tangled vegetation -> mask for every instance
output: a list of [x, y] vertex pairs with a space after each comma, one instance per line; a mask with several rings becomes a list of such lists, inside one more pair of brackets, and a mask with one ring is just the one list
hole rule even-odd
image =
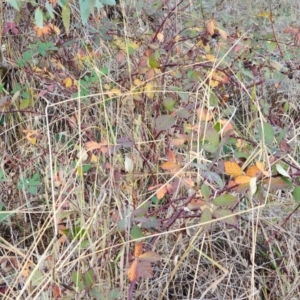
[[0, 292], [3, 299], [240, 299], [297, 299], [300, 292], [299, 276], [300, 272], [299, 248], [300, 164], [299, 144], [300, 126], [299, 107], [300, 81], [300, 7], [298, 1], [202, 0], [191, 1], [111, 0], [53, 0], [29, 1], [10, 0], [1, 2], [2, 61], [0, 67], [0, 183], [2, 192], [0, 198]]

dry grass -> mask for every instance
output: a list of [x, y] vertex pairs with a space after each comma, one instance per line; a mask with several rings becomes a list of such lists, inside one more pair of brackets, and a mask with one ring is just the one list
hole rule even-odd
[[[0, 253], [0, 280], [3, 299], [55, 299], [55, 293], [60, 293], [62, 299], [127, 299], [130, 286], [127, 275], [135, 242], [130, 235], [129, 230], [121, 231], [117, 222], [148, 201], [157, 218], [165, 221], [161, 227], [144, 229], [145, 247], [160, 254], [163, 260], [153, 265], [154, 276], [150, 279], [139, 279], [134, 289], [134, 299], [298, 299], [300, 294], [299, 277], [300, 216], [291, 193], [292, 188], [274, 191], [268, 187], [258, 196], [238, 195], [240, 202], [234, 213], [239, 221], [236, 227], [212, 219], [208, 230], [204, 230], [200, 223], [201, 212], [184, 210], [170, 227], [166, 227], [170, 219], [194, 193], [200, 194], [204, 169], [218, 172], [217, 162], [233, 158], [234, 149], [220, 150], [217, 157], [193, 143], [193, 139], [200, 140], [200, 130], [194, 132], [184, 148], [173, 147], [171, 140], [185, 122], [209, 132], [210, 121], [201, 122], [196, 118], [195, 108], [204, 109], [209, 106], [211, 94], [209, 86], [202, 81], [175, 81], [173, 72], [185, 73], [196, 65], [194, 61], [157, 74], [157, 86], [153, 97], [144, 94], [138, 98], [140, 86], [133, 84], [134, 79], [144, 78], [136, 74], [139, 61], [167, 12], [153, 19], [134, 1], [127, 3], [120, 1], [120, 11], [125, 12], [123, 19], [108, 20], [103, 11], [100, 20], [113, 25], [111, 31], [127, 43], [143, 38], [141, 45], [134, 55], [125, 54], [122, 63], [118, 62], [119, 48], [109, 40], [99, 39], [97, 32], [102, 30], [103, 23], [95, 22], [85, 27], [75, 27], [80, 17], [77, 8], [73, 7], [72, 29], [69, 37], [63, 35], [57, 50], [48, 52], [44, 58], [37, 54], [25, 67], [17, 69], [12, 80], [14, 88], [18, 83], [34, 100], [34, 104], [22, 110], [18, 107], [21, 97], [3, 108], [0, 118], [0, 168], [3, 172], [0, 201], [6, 208], [0, 214], [13, 213], [9, 221], [1, 222]], [[283, 79], [278, 90], [274, 90], [276, 78], [257, 86], [257, 99], [251, 99], [252, 80], [234, 72], [236, 86], [229, 86], [227, 91], [233, 94], [228, 102], [216, 107], [214, 119], [232, 119], [239, 135], [256, 142], [245, 150], [249, 156], [243, 164], [250, 165], [258, 160], [263, 161], [267, 171], [272, 171], [272, 155], [281, 148], [275, 141], [271, 146], [258, 140], [257, 125], [267, 120], [266, 112], [277, 98], [272, 111], [288, 129], [284, 139], [292, 146], [290, 152], [281, 154], [293, 167], [288, 171], [295, 174], [300, 171], [298, 137], [300, 133], [299, 118], [299, 63], [294, 60], [300, 48], [288, 46], [290, 36], [282, 34], [286, 26], [299, 26], [298, 18], [300, 10], [298, 1], [270, 1], [264, 3], [256, 1], [183, 1], [184, 10], [178, 9], [166, 23], [165, 40], [184, 28], [202, 25], [214, 14], [216, 20], [230, 33], [250, 36], [272, 32], [270, 22], [256, 15], [271, 8], [276, 18], [274, 29], [282, 41], [281, 51], [293, 57], [285, 59], [296, 69], [293, 80]], [[19, 35], [4, 35], [1, 42], [7, 44], [6, 59], [14, 66], [29, 46], [38, 42], [33, 29], [34, 21], [29, 10], [23, 16], [1, 3], [2, 26], [19, 16]], [[196, 185], [187, 187], [183, 184], [161, 204], [156, 206], [152, 203], [155, 191], [148, 191], [152, 185], [170, 183], [181, 175], [162, 171], [160, 167], [172, 147], [181, 163], [181, 171]], [[192, 107], [189, 118], [178, 119], [175, 127], [160, 134], [155, 129], [155, 120], [162, 110], [162, 99], [175, 93], [183, 107]], [[195, 48], [193, 39], [179, 44], [178, 52], [168, 63], [186, 62], [187, 50]], [[84, 84], [88, 84], [92, 73], [94, 81], [88, 85], [88, 94], [81, 85], [76, 96], [77, 86], [65, 88], [63, 81], [66, 77], [77, 79], [86, 77]], [[265, 41], [254, 45], [252, 60], [258, 64], [268, 59], [271, 51], [263, 52]], [[93, 269], [92, 287], [80, 288], [74, 276], [86, 273]], [[29, 193], [26, 183], [20, 186], [20, 179], [30, 180], [37, 172], [40, 176], [37, 194]], [[89, 140], [102, 143], [101, 151], [94, 151], [95, 157], [86, 151], [85, 145]], [[34, 146], [27, 140], [24, 130], [36, 130], [37, 142]], [[227, 58], [227, 53], [214, 51], [220, 63], [211, 65], [215, 71]], [[212, 180], [209, 184], [212, 200], [222, 188]], [[90, 52], [91, 56], [81, 60], [82, 67], [72, 59], [78, 54]], [[134, 171], [128, 173], [125, 166], [126, 155], [134, 161]], [[44, 66], [54, 77], [34, 71], [35, 66]], [[183, 91], [175, 92], [173, 86], [178, 82], [183, 85]], [[294, 175], [292, 182], [294, 187], [299, 185], [299, 178]], [[211, 49], [217, 49], [217, 41], [211, 40]], [[161, 50], [161, 60], [165, 59], [168, 51]], [[273, 50], [274, 57], [281, 58], [277, 48]], [[242, 69], [243, 58], [236, 58]], [[286, 110], [278, 109], [288, 104]], [[220, 180], [227, 180], [223, 173]], [[166, 5], [171, 9], [175, 3]], [[119, 90], [112, 94], [112, 88]]]

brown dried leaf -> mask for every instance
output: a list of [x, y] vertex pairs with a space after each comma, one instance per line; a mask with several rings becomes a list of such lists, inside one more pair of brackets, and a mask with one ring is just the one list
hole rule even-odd
[[143, 262], [138, 262], [136, 270], [137, 274], [138, 277], [145, 278], [152, 278], [153, 276], [153, 272], [152, 267], [150, 262], [146, 261], [141, 261]]
[[194, 211], [200, 210], [201, 208], [202, 207], [206, 205], [206, 202], [202, 200], [199, 199], [199, 200], [192, 199], [188, 204], [187, 207], [189, 210]]
[[139, 262], [151, 262], [153, 263], [158, 261], [161, 260], [161, 256], [155, 252], [151, 251], [144, 253], [139, 256], [138, 259]]

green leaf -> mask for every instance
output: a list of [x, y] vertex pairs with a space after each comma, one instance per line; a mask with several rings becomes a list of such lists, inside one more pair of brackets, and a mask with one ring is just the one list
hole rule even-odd
[[116, 4], [115, 0], [100, 0], [103, 4], [110, 5], [116, 5]]
[[76, 238], [78, 240], [86, 238], [86, 236], [87, 234], [85, 229], [81, 227], [78, 226], [74, 228], [73, 233], [73, 238]]
[[201, 189], [202, 196], [203, 196], [206, 201], [210, 200], [209, 199], [210, 193], [210, 189], [208, 185], [204, 184], [202, 184]]
[[219, 137], [218, 133], [214, 128], [210, 128], [210, 130], [209, 128], [206, 134], [205, 139], [207, 141], [212, 145], [217, 147], [219, 144]]
[[219, 99], [213, 91], [210, 91], [209, 106], [212, 107], [217, 107], [219, 104]]
[[78, 290], [83, 290], [84, 288], [84, 286], [82, 276], [80, 272], [78, 271], [73, 271], [71, 275], [74, 285], [78, 288], [80, 289]]
[[4, 182], [8, 180], [5, 178], [5, 174], [3, 169], [0, 169], [0, 182]]
[[[200, 220], [200, 224], [203, 223], [204, 223], [208, 222], [212, 220], [212, 216], [211, 212], [209, 208], [205, 208], [202, 213]], [[203, 226], [202, 224], [203, 230], [206, 230], [210, 228], [211, 224], [204, 224]]]
[[133, 239], [137, 239], [143, 237], [143, 233], [141, 228], [139, 226], [135, 225], [133, 226], [132, 227], [130, 233], [130, 234]]
[[176, 102], [172, 97], [166, 97], [163, 101], [163, 103], [162, 103], [165, 109], [166, 109], [170, 112], [174, 111], [174, 109]]
[[50, 4], [47, 0], [45, 6], [49, 15], [51, 19], [55, 19], [54, 13], [53, 12], [53, 8], [51, 4]]
[[293, 190], [292, 194], [294, 199], [296, 203], [300, 203], [300, 186], [298, 186]]
[[91, 0], [79, 0], [80, 10], [80, 14], [83, 25], [86, 25], [89, 17], [91, 13], [92, 10], [93, 12], [95, 5], [95, 1]]
[[[216, 219], [224, 218], [224, 219], [220, 220], [221, 222], [232, 225], [237, 225], [237, 220], [235, 216], [233, 216], [231, 211], [227, 209], [218, 209], [214, 211], [214, 217], [215, 215]], [[225, 218], [223, 217], [227, 217]]]
[[159, 131], [163, 130], [167, 130], [171, 128], [175, 123], [175, 117], [171, 115], [162, 115], [158, 116], [155, 122], [156, 124], [156, 129]]
[[42, 10], [38, 7], [35, 11], [35, 17], [36, 25], [41, 28], [43, 27], [43, 14]]
[[158, 60], [155, 59], [155, 55], [153, 54], [151, 54], [148, 58], [148, 64], [150, 68], [159, 68], [160, 64]]
[[21, 5], [21, 1], [19, 0], [7, 0], [8, 3], [14, 8], [18, 11], [19, 11]]
[[276, 164], [276, 168], [277, 172], [285, 177], [291, 178], [290, 177], [290, 176], [286, 170], [279, 164]]
[[141, 228], [145, 228], [150, 229], [156, 228], [161, 225], [161, 221], [155, 217], [149, 217], [151, 218], [146, 218], [146, 220], [144, 220], [141, 224]]
[[274, 136], [274, 132], [272, 127], [269, 123], [263, 122], [262, 126], [259, 127], [258, 131], [260, 139], [264, 140], [265, 144], [269, 145], [270, 144], [273, 142]]
[[2, 203], [0, 203], [0, 222], [5, 222], [5, 220], [9, 218], [9, 217], [14, 215], [14, 214], [9, 212], [3, 211], [2, 211], [4, 207]]
[[94, 287], [90, 292], [90, 296], [94, 298], [93, 299], [101, 300], [105, 300], [108, 298], [105, 298], [105, 297], [99, 289], [99, 287]]
[[213, 200], [213, 204], [217, 206], [230, 206], [236, 202], [236, 198], [233, 195], [229, 194], [224, 194], [220, 196], [219, 196], [214, 199]]
[[92, 286], [94, 282], [94, 273], [93, 269], [91, 269], [87, 271], [84, 276], [84, 281], [86, 289], [90, 289]]
[[35, 273], [31, 274], [31, 283], [33, 287], [39, 286], [43, 282], [44, 278], [44, 277], [42, 273], [39, 269], [36, 269], [32, 271]]
[[37, 173], [35, 173], [29, 181], [29, 185], [39, 185], [41, 184], [40, 179], [40, 175], [38, 171]]
[[218, 149], [218, 147], [214, 145], [210, 144], [204, 144], [203, 147], [204, 150], [210, 153], [215, 153]]
[[69, 2], [67, 2], [66, 5], [63, 6], [62, 11], [62, 19], [63, 23], [67, 36], [69, 35], [70, 27], [70, 20], [71, 12]]

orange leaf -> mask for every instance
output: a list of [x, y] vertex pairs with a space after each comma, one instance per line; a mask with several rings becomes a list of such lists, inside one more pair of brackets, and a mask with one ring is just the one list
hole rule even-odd
[[166, 171], [173, 170], [179, 167], [176, 163], [171, 161], [166, 161], [168, 162], [163, 163], [160, 167], [164, 170]]
[[234, 177], [242, 175], [243, 172], [239, 165], [235, 162], [227, 161], [224, 162], [224, 167], [226, 174], [230, 175]]
[[51, 29], [49, 25], [46, 25], [41, 28], [37, 27], [39, 26], [34, 26], [34, 28], [38, 37], [40, 37], [44, 35], [49, 35], [51, 33]]
[[163, 199], [165, 195], [167, 192], [167, 188], [168, 187], [164, 186], [163, 187], [158, 190], [157, 189], [156, 196], [158, 200], [159, 200]]
[[89, 141], [85, 143], [85, 147], [87, 151], [91, 151], [97, 149], [101, 149], [101, 145], [102, 146], [100, 143], [93, 141]]
[[138, 265], [138, 261], [136, 260], [134, 260], [130, 266], [127, 272], [128, 277], [131, 282], [134, 281], [136, 281], [138, 277], [137, 269]]
[[251, 177], [249, 176], [243, 175], [239, 175], [241, 176], [238, 176], [234, 178], [234, 182], [237, 184], [241, 184], [250, 183]]
[[30, 262], [27, 261], [22, 269], [21, 274], [24, 278], [27, 278], [30, 274], [30, 268], [31, 270]]
[[60, 297], [61, 297], [61, 291], [58, 285], [54, 284], [53, 283], [52, 290], [53, 296], [56, 300], [57, 299]]
[[255, 177], [260, 175], [261, 174], [261, 170], [256, 166], [258, 165], [253, 165], [249, 167], [248, 167], [246, 171], [246, 175], [251, 177]]
[[214, 19], [210, 19], [206, 24], [206, 28], [208, 32], [211, 36], [214, 34], [214, 30], [216, 27], [216, 21]]
[[143, 243], [141, 242], [139, 242], [135, 244], [134, 252], [134, 256], [138, 258], [142, 253], [143, 251]]
[[202, 108], [198, 108], [196, 111], [198, 118], [202, 121], [208, 121], [212, 120], [213, 116], [214, 118], [214, 114], [211, 110], [210, 112], [207, 108], [200, 109]]
[[176, 163], [176, 159], [174, 151], [170, 150], [167, 154], [167, 158], [169, 162], [173, 162]]

